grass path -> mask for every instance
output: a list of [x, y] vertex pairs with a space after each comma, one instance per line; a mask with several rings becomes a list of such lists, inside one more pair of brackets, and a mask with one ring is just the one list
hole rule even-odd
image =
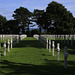
[[[56, 75], [54, 74], [63, 75], [75, 75], [74, 68], [75, 70], [75, 61], [72, 61], [72, 60], [68, 62], [68, 69], [64, 69], [64, 60], [63, 53], [61, 53], [60, 58], [60, 62], [57, 62], [57, 54], [55, 50], [55, 56], [51, 56], [53, 55], [47, 51], [49, 50], [46, 50], [40, 42], [34, 38], [30, 37], [28, 37], [26, 38], [19, 43], [8, 53], [7, 54], [6, 56], [2, 56], [1, 60], [0, 61], [0, 75]], [[75, 59], [74, 56], [73, 59]]]

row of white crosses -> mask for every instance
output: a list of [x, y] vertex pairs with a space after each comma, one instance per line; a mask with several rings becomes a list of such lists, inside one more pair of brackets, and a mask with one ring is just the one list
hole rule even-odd
[[[4, 56], [6, 56], [6, 41], [4, 41], [4, 46], [3, 44], [4, 50]], [[8, 38], [8, 52], [10, 52], [10, 43]], [[12, 48], [12, 37], [11, 39], [11, 50]]]
[[[67, 56], [68, 58], [67, 48], [65, 46], [65, 48], [64, 52], [65, 50], [64, 55], [64, 68], [67, 68]], [[49, 49], [49, 52], [51, 52], [51, 40], [49, 40], [49, 42], [47, 37], [46, 43], [45, 46], [46, 44], [46, 49], [50, 48]], [[57, 43], [57, 61], [59, 61], [59, 57], [60, 49], [60, 45], [61, 44]], [[52, 56], [54, 56], [54, 50], [55, 46], [54, 41], [52, 41]], [[41, 43], [45, 44], [44, 43], [44, 40], [41, 40], [44, 38], [40, 37], [40, 39], [39, 39]], [[65, 36], [64, 39], [66, 40]], [[61, 39], [60, 36], [59, 39]], [[49, 48], [48, 46], [49, 43]], [[62, 39], [63, 41], [63, 38]]]
[[[13, 42], [11, 37], [11, 41], [9, 42], [9, 39], [8, 39], [8, 52], [10, 52], [10, 45], [12, 50], [12, 46], [16, 44], [17, 41], [17, 43], [20, 42], [18, 41], [19, 39], [16, 39], [16, 37], [15, 38], [13, 38]], [[4, 56], [6, 56], [6, 41], [4, 41], [4, 44], [3, 47], [4, 47]], [[10, 43], [11, 42], [11, 43]]]
[[[65, 47], [64, 54], [64, 68], [67, 68], [67, 58], [68, 56], [67, 47]], [[73, 41], [74, 37], [72, 35], [71, 40], [71, 46], [73, 46]], [[69, 35], [67, 38], [67, 44], [69, 44]], [[64, 42], [65, 44], [66, 37], [65, 35], [64, 38]]]
[[[54, 56], [54, 50], [55, 46], [54, 41], [52, 41], [52, 56]], [[49, 52], [51, 52], [51, 40], [49, 40]], [[48, 47], [47, 48], [48, 50]]]
[[40, 35], [39, 40], [44, 46], [45, 47], [49, 47], [47, 46], [46, 45], [46, 39], [43, 37], [41, 36]]
[[1, 41], [6, 39], [10, 37], [12, 37], [12, 35], [0, 35], [0, 37]]
[[[74, 38], [72, 35], [71, 40], [71, 46], [73, 46], [73, 42]], [[67, 38], [67, 44], [69, 44], [69, 35]]]
[[[68, 55], [67, 51], [67, 47], [65, 47], [64, 52], [64, 68], [67, 68], [67, 59]], [[57, 61], [59, 61], [59, 57], [60, 49], [60, 45], [61, 44], [57, 43]], [[55, 46], [54, 41], [52, 41], [52, 56], [54, 56], [54, 50]], [[49, 52], [51, 52], [51, 40], [49, 40]], [[48, 49], [48, 37], [47, 40], [47, 46], [46, 44], [47, 47], [46, 48]]]
[[67, 39], [67, 44], [69, 44], [69, 38], [71, 38], [71, 46], [73, 46], [73, 44], [74, 36], [70, 36], [72, 37], [64, 35], [63, 36], [59, 36], [55, 37], [59, 40], [61, 40], [61, 42], [62, 42], [64, 38], [64, 42], [65, 44]]
[[[16, 43], [19, 43], [20, 39], [19, 40], [19, 36], [17, 36], [13, 38], [13, 40], [12, 42], [12, 37], [10, 43], [8, 38], [8, 52], [10, 52], [10, 46], [11, 46], [11, 50], [12, 48], [12, 46], [16, 45]], [[4, 46], [3, 44], [4, 50], [4, 56], [6, 56], [6, 41], [4, 41]], [[21, 36], [21, 41], [22, 39], [23, 38], [26, 36], [24, 36], [22, 37]], [[11, 45], [10, 45], [10, 44], [11, 44]]]

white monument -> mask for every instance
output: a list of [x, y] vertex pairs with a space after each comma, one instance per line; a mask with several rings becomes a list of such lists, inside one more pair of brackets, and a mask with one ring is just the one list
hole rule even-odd
[[55, 49], [54, 41], [52, 41], [52, 56], [54, 56], [54, 47]]
[[61, 44], [57, 43], [57, 61], [59, 61], [59, 55], [60, 49], [60, 45]]
[[6, 41], [4, 41], [4, 46], [3, 44], [4, 50], [4, 56], [6, 56]]

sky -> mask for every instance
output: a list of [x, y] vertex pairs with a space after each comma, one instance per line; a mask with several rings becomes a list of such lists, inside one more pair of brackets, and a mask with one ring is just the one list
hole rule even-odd
[[0, 0], [0, 15], [1, 15], [5, 17], [6, 17], [7, 20], [13, 19], [12, 14], [14, 14], [14, 11], [18, 8], [20, 7], [24, 7], [28, 9], [29, 11], [33, 12], [35, 8], [36, 9], [44, 10], [42, 9], [46, 10], [46, 8], [50, 2], [55, 1], [62, 4], [64, 6], [66, 6], [64, 7], [68, 9], [67, 10], [71, 12], [75, 18], [75, 0]]

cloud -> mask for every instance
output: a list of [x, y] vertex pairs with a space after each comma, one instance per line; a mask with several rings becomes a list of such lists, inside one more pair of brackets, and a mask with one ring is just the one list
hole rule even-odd
[[6, 10], [5, 8], [1, 8], [0, 11], [0, 15], [1, 13], [4, 14], [12, 14], [14, 12]]
[[13, 19], [12, 16], [13, 12], [11, 11], [9, 11], [4, 8], [0, 8], [0, 15], [4, 16], [5, 17], [9, 20], [9, 19]]

